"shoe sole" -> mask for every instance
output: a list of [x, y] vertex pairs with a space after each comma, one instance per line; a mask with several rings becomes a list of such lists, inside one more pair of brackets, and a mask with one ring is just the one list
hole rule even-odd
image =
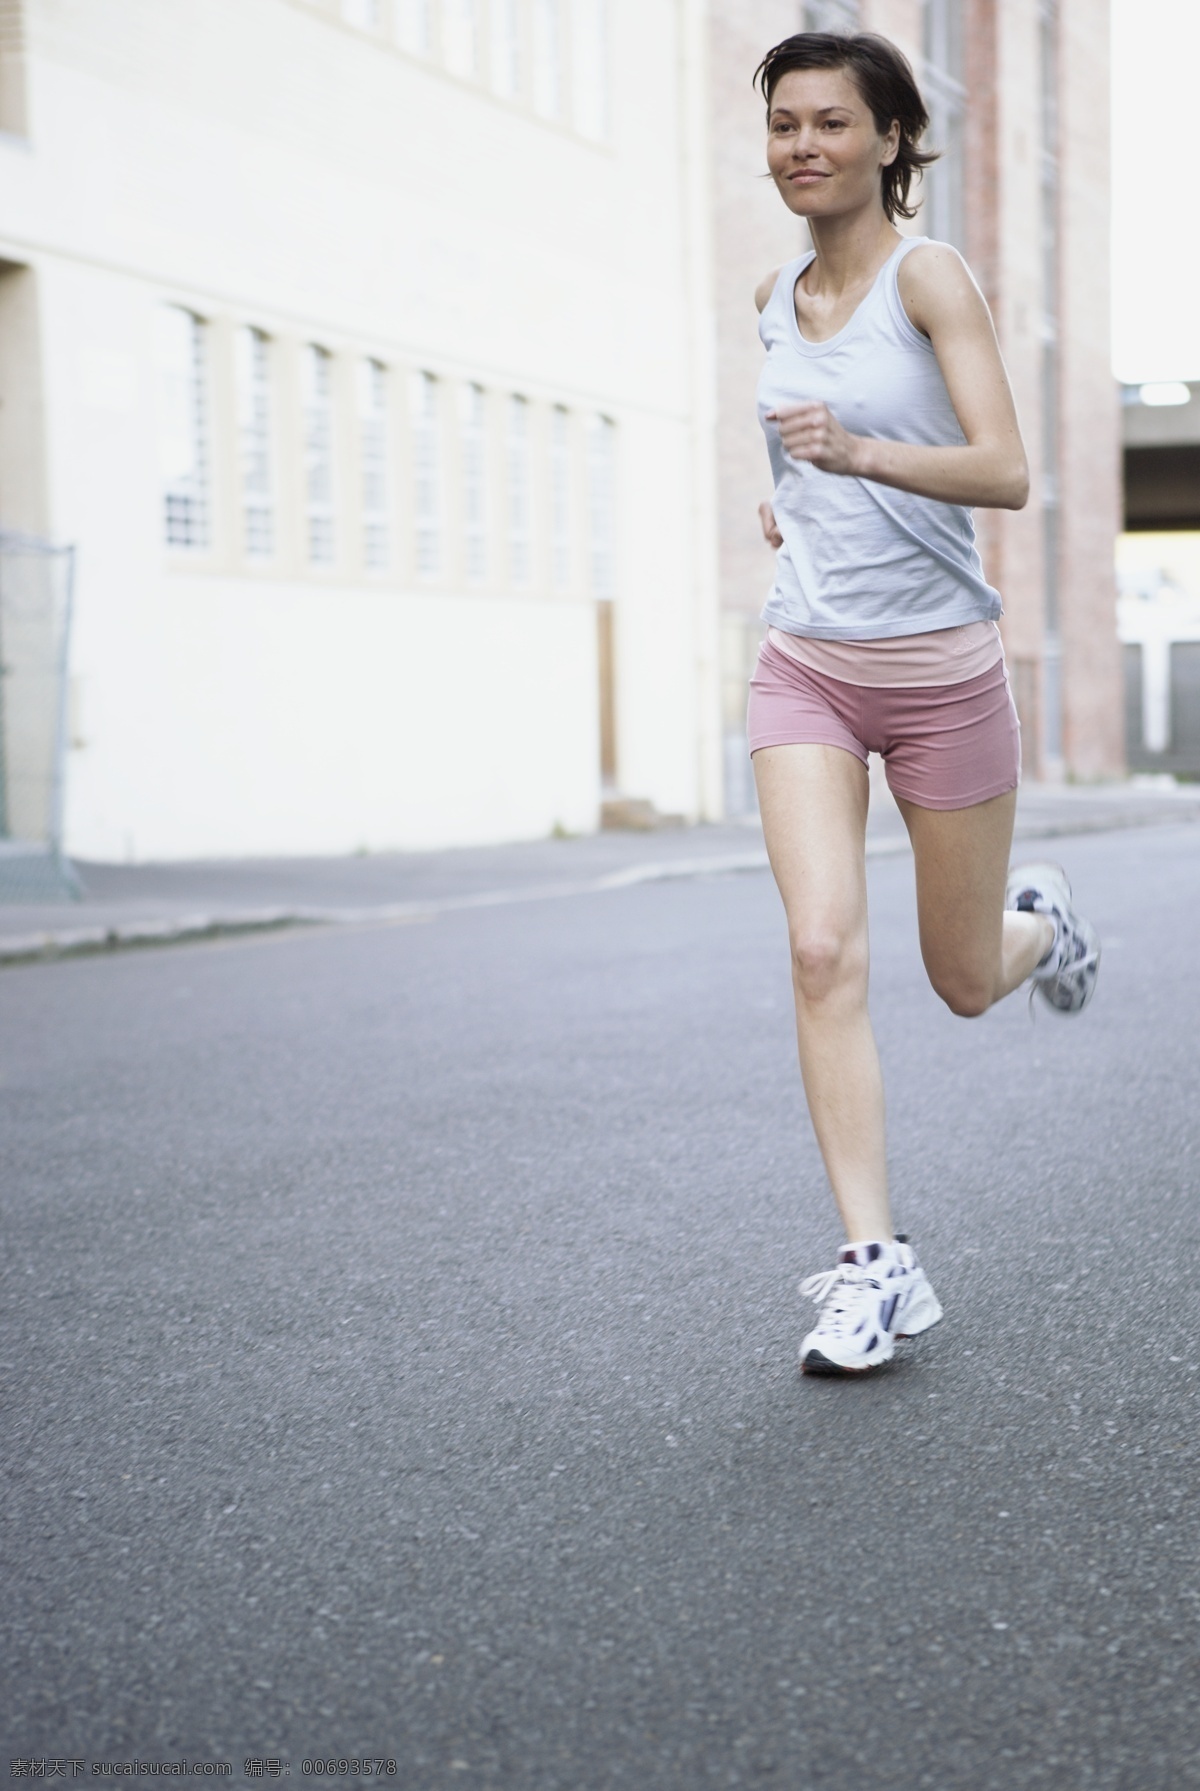
[[1099, 935], [1092, 924], [1074, 912], [1072, 887], [1064, 867], [1051, 861], [1039, 861], [1013, 867], [1006, 882], [1005, 901], [1006, 911], [1016, 911], [1011, 905], [1017, 893], [1025, 886], [1043, 884], [1048, 880], [1059, 883], [1061, 890], [1052, 892], [1061, 899], [1065, 896], [1065, 905], [1077, 929], [1085, 939], [1094, 957], [1095, 973], [1082, 1001], [1075, 1006], [1065, 1007], [1053, 1001], [1048, 992], [1050, 980], [1033, 982], [1033, 993], [1040, 995], [1045, 1005], [1064, 1018], [1082, 1012], [1094, 996], [1101, 952]]
[[1070, 1017], [1081, 1012], [1089, 1005], [1095, 994], [1102, 949], [1098, 933], [1093, 925], [1081, 917], [1075, 916], [1076, 928], [1085, 941], [1092, 959], [1092, 975], [1081, 1000], [1070, 1006], [1064, 1006], [1053, 1000], [1049, 992], [1054, 979], [1033, 983], [1034, 991], [1052, 1011], [1064, 1017]]
[[852, 1367], [836, 1363], [826, 1357], [816, 1350], [812, 1350], [800, 1363], [801, 1373], [823, 1377], [858, 1377], [875, 1372], [889, 1364], [893, 1358], [891, 1354], [882, 1357], [876, 1362], [868, 1363], [860, 1367]]

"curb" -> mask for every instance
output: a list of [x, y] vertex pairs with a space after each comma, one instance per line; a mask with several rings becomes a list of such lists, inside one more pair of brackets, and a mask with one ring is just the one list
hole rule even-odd
[[[766, 850], [760, 848], [739, 853], [632, 865], [594, 878], [550, 884], [494, 889], [466, 895], [352, 908], [304, 907], [238, 911], [212, 915], [199, 913], [172, 920], [134, 922], [0, 937], [0, 968], [60, 959], [307, 927], [366, 927], [416, 923], [452, 913], [615, 892], [645, 884], [759, 872], [769, 868]], [[1194, 811], [1177, 817], [1160, 814], [1081, 817], [1076, 821], [1017, 824], [1014, 841], [1031, 841], [1119, 831], [1134, 827], [1168, 825], [1200, 819]], [[867, 858], [902, 856], [911, 852], [907, 836], [867, 839]]]

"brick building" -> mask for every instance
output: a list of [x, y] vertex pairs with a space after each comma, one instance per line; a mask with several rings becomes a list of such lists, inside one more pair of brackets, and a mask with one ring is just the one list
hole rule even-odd
[[762, 273], [799, 252], [805, 239], [764, 179], [763, 112], [748, 83], [767, 46], [797, 29], [878, 30], [902, 47], [914, 64], [933, 120], [928, 141], [944, 154], [924, 181], [922, 209], [909, 229], [954, 242], [963, 250], [990, 303], [1016, 395], [1031, 466], [1031, 499], [1024, 512], [979, 512], [976, 521], [986, 573], [1005, 598], [1003, 634], [1022, 725], [1026, 776], [1091, 778], [1118, 773], [1123, 765], [1121, 674], [1115, 623], [1114, 541], [1120, 527], [1119, 398], [1109, 358], [1107, 13], [1092, 0], [830, 0], [802, 6], [783, 0], [716, 0], [712, 13], [719, 364], [720, 571], [727, 793], [734, 808], [752, 800], [741, 732], [745, 680], [759, 637], [757, 615], [771, 577], [771, 556], [759, 537], [755, 506], [769, 492], [766, 459], [751, 401], [760, 358], [751, 293]]

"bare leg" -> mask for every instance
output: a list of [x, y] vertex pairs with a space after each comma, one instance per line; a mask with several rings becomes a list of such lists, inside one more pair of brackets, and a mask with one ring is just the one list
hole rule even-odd
[[789, 745], [760, 749], [753, 760], [768, 854], [785, 907], [790, 935], [800, 1063], [809, 1110], [849, 1242], [893, 1239], [887, 1188], [884, 1100], [878, 1055], [867, 1008], [869, 962], [865, 862], [868, 780], [866, 768], [849, 750], [821, 745]]
[[897, 798], [914, 848], [921, 951], [933, 987], [955, 1014], [977, 1016], [1024, 982], [1054, 942], [1054, 925], [1046, 915], [1004, 912], [1003, 905], [1017, 795], [1013, 792], [972, 807], [946, 811], [927, 809]]

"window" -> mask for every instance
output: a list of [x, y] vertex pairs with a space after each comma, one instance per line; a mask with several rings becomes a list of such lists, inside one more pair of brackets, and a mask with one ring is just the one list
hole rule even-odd
[[325, 350], [310, 343], [303, 351], [302, 384], [304, 414], [305, 482], [308, 558], [313, 564], [331, 564], [335, 558], [333, 460], [333, 416], [331, 355]]
[[857, 32], [860, 24], [858, 0], [808, 0], [803, 9], [803, 30], [810, 32], [826, 32], [838, 34]]
[[606, 6], [605, 0], [572, 0], [571, 17], [572, 112], [574, 126], [582, 135], [602, 141], [608, 135], [608, 52]]
[[529, 586], [532, 576], [532, 548], [530, 518], [531, 502], [530, 449], [528, 405], [524, 397], [514, 396], [509, 400], [507, 446], [509, 570], [511, 582], [516, 586]]
[[347, 23], [366, 30], [377, 31], [380, 26], [380, 0], [342, 0], [342, 17]]
[[243, 547], [248, 558], [268, 558], [274, 553], [274, 504], [272, 458], [271, 369], [269, 338], [257, 328], [245, 327], [237, 330], [234, 349]]
[[486, 395], [480, 385], [470, 384], [464, 388], [462, 414], [462, 451], [463, 457], [465, 568], [468, 581], [481, 583], [487, 576], [487, 476]]
[[413, 437], [417, 571], [421, 577], [436, 578], [441, 570], [442, 497], [441, 492], [441, 434], [439, 424], [439, 384], [432, 374], [422, 372], [415, 375], [413, 385]]
[[536, 110], [547, 118], [556, 118], [561, 114], [562, 102], [560, 62], [561, 55], [560, 0], [534, 0], [533, 21], [533, 101]]
[[479, 55], [478, 0], [443, 0], [443, 44], [446, 66], [454, 73], [469, 78], [477, 76]]
[[432, 0], [395, 0], [395, 11], [397, 40], [402, 48], [419, 55], [427, 56], [432, 53], [433, 44], [432, 23]]
[[491, 80], [494, 91], [505, 98], [514, 99], [520, 96], [522, 81], [522, 65], [518, 0], [492, 0], [490, 14], [490, 40]]
[[357, 371], [357, 403], [360, 459], [363, 561], [368, 570], [387, 569], [390, 557], [388, 489], [387, 382], [386, 370], [377, 360], [359, 361]]
[[925, 144], [941, 152], [940, 158], [922, 177], [925, 190], [922, 225], [929, 236], [963, 247], [965, 231], [963, 183], [963, 120], [965, 101], [961, 0], [923, 0], [923, 86], [931, 121]]
[[199, 550], [209, 546], [209, 413], [205, 325], [200, 318], [177, 306], [164, 305], [156, 313], [156, 355], [159, 387], [165, 542], [171, 547]]
[[608, 418], [594, 417], [590, 425], [588, 462], [590, 510], [591, 583], [593, 596], [599, 601], [611, 601], [615, 594], [615, 426]]
[[552, 580], [554, 589], [560, 593], [568, 590], [571, 583], [571, 459], [570, 417], [563, 407], [554, 407], [551, 419], [551, 542]]

